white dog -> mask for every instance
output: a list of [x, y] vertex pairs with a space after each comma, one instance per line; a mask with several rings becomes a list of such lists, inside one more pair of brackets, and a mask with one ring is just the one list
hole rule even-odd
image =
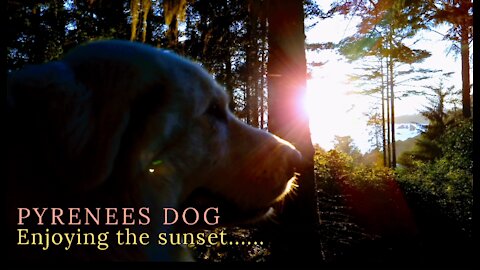
[[[18, 224], [18, 207], [47, 207], [149, 207], [151, 221], [146, 227], [153, 232], [162, 228], [161, 212], [163, 208], [205, 204], [219, 208], [220, 222], [225, 224], [238, 221], [258, 218], [266, 214], [272, 205], [288, 192], [295, 170], [302, 162], [300, 153], [290, 144], [271, 134], [244, 124], [227, 109], [228, 98], [225, 92], [201, 66], [169, 52], [145, 45], [126, 41], [98, 41], [81, 46], [59, 61], [28, 67], [9, 76], [7, 101], [8, 169], [8, 195], [9, 229], [16, 229]], [[84, 259], [145, 260], [184, 260], [184, 256], [167, 247], [153, 246], [146, 247], [138, 246], [124, 250], [112, 248], [109, 252], [35, 252], [33, 247], [16, 246], [12, 249], [14, 258], [69, 257]], [[10, 242], [19, 242], [15, 231]], [[33, 221], [29, 228], [35, 228], [38, 222]], [[58, 226], [59, 230], [67, 230], [68, 226]]]

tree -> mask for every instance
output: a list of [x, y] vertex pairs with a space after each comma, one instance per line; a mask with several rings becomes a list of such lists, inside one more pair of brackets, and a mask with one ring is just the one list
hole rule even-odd
[[[375, 149], [379, 150], [384, 149], [385, 145], [384, 129], [384, 125], [382, 125], [383, 119], [382, 115], [378, 112], [378, 108], [374, 107], [371, 111], [365, 114], [368, 118], [367, 122], [367, 126], [370, 127], [369, 133], [370, 137], [369, 141], [371, 145], [372, 148]], [[384, 154], [384, 164], [386, 164], [386, 162], [385, 158], [386, 156]]]
[[[471, 87], [470, 82], [470, 44], [473, 39], [473, 0], [430, 0], [428, 8], [429, 8], [430, 19], [436, 24], [448, 23], [451, 27], [443, 38], [454, 42], [452, 46], [455, 52], [460, 52], [462, 69], [461, 68], [462, 80], [462, 108], [463, 116], [467, 118], [471, 118], [471, 100], [470, 91]], [[457, 45], [459, 42], [460, 46]]]
[[426, 27], [422, 17], [419, 11], [423, 6], [414, 2], [385, 0], [369, 1], [356, 1], [346, 0], [335, 3], [341, 14], [359, 15], [362, 20], [358, 26], [358, 33], [341, 41], [339, 45], [339, 51], [352, 61], [369, 57], [374, 57], [380, 59], [379, 76], [381, 80], [381, 87], [377, 87], [382, 96], [381, 103], [385, 102], [385, 107], [382, 103], [382, 108], [386, 108], [387, 123], [386, 148], [387, 163], [395, 169], [396, 163], [395, 132], [395, 103], [396, 93], [395, 89], [398, 84], [397, 75], [402, 74], [408, 74], [412, 72], [398, 70], [399, 63], [411, 65], [422, 61], [431, 54], [424, 50], [418, 50], [412, 49], [405, 45], [404, 40], [414, 36], [417, 31]]
[[389, 153], [390, 147], [386, 145], [390, 143], [390, 119], [388, 98], [388, 93], [386, 93], [386, 76], [383, 64], [383, 57], [371, 57], [372, 61], [365, 61], [361, 68], [362, 74], [350, 74], [349, 76], [351, 81], [358, 83], [359, 91], [356, 91], [357, 94], [367, 95], [375, 98], [377, 102], [372, 105], [371, 111], [365, 114], [368, 118], [367, 126], [371, 127], [369, 134], [371, 135], [373, 146], [377, 149], [382, 149], [383, 161], [383, 166], [389, 167], [390, 160]]
[[22, 3], [18, 1], [8, 1], [7, 7], [8, 13], [7, 50], [7, 65], [9, 70], [20, 68], [26, 64], [36, 64], [58, 59], [64, 53], [81, 43], [94, 39], [105, 38], [128, 39], [128, 26], [126, 7], [128, 3], [124, 1], [70, 1], [51, 0], [47, 1], [26, 1]]
[[163, 3], [164, 16], [165, 20], [165, 24], [168, 25], [168, 30], [166, 34], [167, 36], [168, 48], [176, 49], [178, 45], [178, 28], [179, 22], [184, 21], [186, 16], [187, 0], [164, 0]]
[[308, 117], [301, 107], [301, 101], [306, 89], [306, 67], [304, 21], [303, 0], [292, 0], [274, 1], [270, 0], [268, 7], [268, 43], [269, 47], [268, 68], [268, 98], [269, 110], [268, 127], [270, 131], [293, 143], [302, 154], [305, 160], [303, 168], [299, 168], [301, 175], [298, 180], [299, 187], [293, 200], [287, 198], [286, 202], [280, 217], [281, 223], [280, 234], [273, 239], [272, 253], [277, 260], [285, 260], [292, 257], [306, 262], [317, 260], [321, 254], [319, 237], [317, 232], [319, 223], [313, 165], [314, 150], [310, 136]]
[[[147, 20], [152, 4], [152, 0], [130, 0], [130, 13], [132, 18], [131, 25], [131, 33], [130, 40], [133, 41], [137, 40], [139, 32], [138, 29], [138, 25], [141, 16], [141, 25], [140, 29], [141, 37], [141, 42], [145, 43], [147, 34]], [[169, 1], [164, 1], [165, 3]]]
[[250, 31], [245, 31], [250, 20], [246, 1], [238, 0], [231, 1], [217, 0], [197, 0], [187, 7], [186, 30], [184, 45], [185, 54], [192, 58], [201, 62], [215, 77], [225, 87], [231, 98], [230, 103], [230, 109], [241, 119], [246, 121], [250, 118], [249, 109], [256, 109], [255, 100], [250, 97], [255, 96], [254, 86], [258, 84], [256, 78], [260, 77], [260, 71], [255, 68], [248, 69], [247, 65], [251, 67], [253, 62], [258, 61], [254, 55], [258, 52], [253, 47], [248, 45], [258, 42], [259, 37]]
[[449, 118], [445, 106], [448, 95], [452, 95], [454, 87], [453, 86], [446, 88], [442, 80], [440, 81], [438, 86], [430, 86], [430, 92], [427, 96], [429, 103], [421, 113], [430, 121], [426, 131], [417, 140], [414, 149], [411, 151], [405, 152], [401, 157], [401, 164], [407, 166], [413, 166], [413, 160], [428, 161], [432, 161], [442, 155], [442, 146], [440, 140], [445, 133], [448, 125], [451, 125], [454, 120], [451, 115]]
[[[434, 131], [427, 136], [435, 140], [428, 140], [437, 146], [435, 155], [423, 156], [415, 155], [422, 153], [414, 150], [414, 155], [409, 156], [410, 162], [407, 166], [397, 170], [397, 179], [403, 190], [406, 198], [411, 202], [412, 208], [415, 212], [419, 212], [418, 224], [422, 224], [424, 237], [435, 239], [434, 245], [440, 245], [443, 251], [445, 246], [455, 246], [455, 252], [449, 251], [445, 255], [456, 257], [452, 254], [461, 254], [461, 258], [455, 259], [456, 262], [474, 257], [468, 248], [473, 241], [472, 235], [473, 231], [473, 201], [474, 197], [473, 184], [474, 180], [473, 173], [474, 156], [473, 151], [473, 119], [463, 118], [460, 113], [450, 111], [445, 114], [445, 127], [441, 134]], [[439, 235], [443, 235], [446, 231], [450, 232], [439, 239]], [[429, 129], [434, 126], [429, 126], [426, 133], [430, 133]], [[422, 140], [426, 139], [422, 134]], [[466, 248], [459, 250], [456, 249], [466, 247]]]
[[337, 151], [342, 152], [352, 157], [353, 161], [358, 162], [359, 162], [362, 156], [360, 151], [358, 147], [354, 144], [353, 139], [351, 136], [341, 136], [335, 135], [334, 140], [334, 149]]
[[68, 10], [64, 9], [63, 1], [54, 0], [40, 2], [30, 1], [23, 3], [16, 1], [8, 1], [7, 5], [8, 23], [6, 30], [7, 60], [7, 70], [20, 68], [27, 63], [32, 64], [37, 64], [56, 59], [64, 52], [65, 42], [65, 26], [68, 19]]

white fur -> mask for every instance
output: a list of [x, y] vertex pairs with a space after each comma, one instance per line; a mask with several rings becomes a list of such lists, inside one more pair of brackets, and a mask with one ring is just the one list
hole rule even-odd
[[[186, 202], [194, 191], [200, 188], [206, 189], [234, 205], [242, 218], [259, 218], [248, 214], [268, 213], [271, 205], [284, 195], [288, 181], [293, 175], [293, 168], [301, 164], [301, 156], [292, 145], [264, 131], [248, 126], [236, 118], [227, 108], [228, 99], [225, 92], [201, 66], [169, 52], [145, 45], [123, 41], [100, 41], [81, 46], [58, 62], [30, 68], [12, 75], [9, 80], [9, 116], [13, 122], [25, 121], [25, 126], [15, 126], [10, 129], [12, 145], [9, 179], [17, 196], [12, 205], [26, 200], [38, 205], [55, 200], [59, 193], [72, 194], [65, 203], [65, 196], [58, 196], [63, 204], [93, 200], [113, 202], [119, 205], [150, 206], [153, 217], [149, 229], [152, 233], [175, 228], [162, 226], [158, 213], [165, 207], [179, 207]], [[179, 260], [190, 259], [183, 252], [153, 245], [142, 252], [146, 260]], [[20, 166], [29, 162], [39, 162], [40, 171], [18, 173]], [[40, 92], [48, 104], [38, 104], [32, 101]], [[15, 138], [27, 132], [32, 132], [27, 143]], [[33, 160], [42, 152], [42, 160]], [[208, 109], [213, 104], [217, 107], [216, 111]], [[116, 194], [107, 192], [114, 186]], [[17, 190], [18, 186], [24, 187], [22, 193]], [[24, 102], [35, 106], [21, 106]], [[35, 179], [41, 179], [43, 183], [39, 185]]]

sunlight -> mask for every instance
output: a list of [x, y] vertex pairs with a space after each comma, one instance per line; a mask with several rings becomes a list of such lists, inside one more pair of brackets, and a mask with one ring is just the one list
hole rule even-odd
[[298, 184], [297, 181], [300, 174], [296, 173], [291, 177], [287, 183], [287, 184], [284, 190], [275, 200], [275, 202], [277, 202], [281, 201], [289, 194], [295, 194], [296, 189], [298, 188]]
[[304, 107], [309, 116], [310, 122], [310, 127], [313, 143], [317, 143], [325, 149], [331, 149], [333, 146], [333, 140], [335, 135], [345, 136], [349, 135], [355, 138], [355, 143], [365, 152], [368, 148], [368, 135], [365, 124], [366, 122], [363, 112], [367, 111], [371, 101], [364, 97], [348, 94], [353, 90], [346, 80], [346, 75], [349, 70], [341, 63], [338, 62], [334, 63], [328, 63], [323, 67], [313, 70], [312, 79], [307, 81], [307, 89], [304, 101]]

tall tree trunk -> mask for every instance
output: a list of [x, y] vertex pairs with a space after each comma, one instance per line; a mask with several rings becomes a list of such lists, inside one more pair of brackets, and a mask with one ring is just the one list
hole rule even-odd
[[382, 137], [383, 157], [383, 164], [385, 168], [387, 165], [387, 154], [386, 135], [386, 131], [385, 124], [386, 126], [385, 111], [385, 101], [386, 103], [385, 96], [385, 86], [384, 75], [383, 62], [383, 58], [380, 59], [381, 79], [381, 108], [382, 112], [381, 116], [382, 120]]
[[[251, 78], [251, 86], [250, 84], [251, 94], [250, 110], [251, 118], [251, 125], [258, 128], [259, 126], [259, 93], [258, 95], [259, 90], [260, 70], [258, 57], [257, 52], [259, 49], [257, 40], [259, 35], [255, 34], [254, 39], [250, 42], [254, 42], [252, 55], [251, 60], [252, 60]], [[256, 30], [255, 33], [259, 33]]]
[[470, 54], [469, 49], [469, 35], [467, 26], [461, 26], [461, 47], [462, 77], [462, 111], [465, 118], [471, 118], [471, 108], [470, 87], [470, 69], [469, 58]]
[[261, 53], [261, 72], [259, 92], [260, 98], [260, 128], [264, 130], [265, 122], [265, 91], [264, 91], [266, 84], [265, 86], [266, 66], [266, 53], [267, 43], [266, 39], [267, 35], [266, 17], [262, 17], [260, 22], [261, 42], [261, 49], [260, 47]]
[[306, 67], [304, 21], [303, 0], [270, 0], [268, 6], [268, 33], [269, 49], [268, 72], [268, 94], [269, 114], [268, 125], [270, 131], [293, 143], [303, 155], [305, 160], [302, 168], [298, 168], [301, 174], [298, 180], [298, 188], [295, 196], [287, 197], [282, 210], [279, 214], [279, 225], [274, 231], [275, 236], [272, 240], [272, 255], [275, 261], [283, 261], [291, 259], [306, 262], [318, 261], [321, 255], [320, 242], [318, 231], [319, 219], [313, 165], [314, 148], [311, 141], [308, 118], [301, 107], [301, 101], [306, 89]]
[[256, 71], [255, 75], [253, 79], [251, 102], [251, 107], [250, 105], [251, 111], [251, 125], [258, 128], [259, 126], [259, 100], [258, 102], [259, 97], [258, 94], [259, 90], [258, 71], [258, 67], [259, 66], [255, 65], [255, 71]]
[[[130, 0], [130, 14], [132, 18], [131, 27], [131, 31], [130, 40], [133, 41], [137, 40], [139, 34], [138, 29], [139, 24], [140, 24], [141, 38], [141, 42], [145, 43], [147, 35], [147, 21], [149, 12], [152, 4], [151, 0]], [[141, 25], [140, 22], [140, 16], [141, 18]]]
[[142, 3], [142, 42], [144, 43], [146, 42], [147, 32], [147, 25], [148, 27], [147, 20], [148, 16], [151, 6], [152, 5], [151, 0], [143, 0]]
[[247, 36], [248, 38], [246, 46], [246, 63], [247, 69], [246, 73], [247, 77], [246, 83], [247, 82], [246, 89], [248, 98], [246, 102], [248, 109], [246, 112], [247, 116], [248, 123], [254, 127], [258, 127], [258, 93], [257, 95], [258, 87], [258, 76], [259, 72], [258, 63], [258, 57], [257, 52], [259, 48], [257, 40], [258, 38], [257, 23], [257, 19], [256, 14], [250, 11], [248, 23], [246, 24], [247, 28]]
[[168, 26], [168, 30], [167, 30], [166, 34], [168, 45], [167, 45], [169, 49], [175, 50], [177, 48], [178, 44], [178, 23], [177, 18], [175, 15], [172, 19], [172, 20]]
[[389, 89], [390, 71], [388, 67], [388, 60], [386, 60], [386, 87], [386, 105], [387, 125], [387, 143], [386, 141], [387, 149], [387, 166], [390, 167], [391, 165], [391, 150], [390, 152], [391, 146], [391, 139], [390, 110], [390, 96]]
[[131, 41], [135, 41], [137, 38], [137, 28], [139, 20], [140, 7], [140, 3], [139, 0], [131, 0], [130, 3], [130, 13], [132, 18], [131, 27], [131, 34], [130, 39]]
[[390, 98], [391, 106], [390, 104], [391, 116], [391, 166], [392, 168], [396, 168], [396, 149], [395, 128], [395, 114], [394, 101], [395, 97], [394, 93], [393, 70], [393, 61], [394, 60], [390, 59], [390, 67], [389, 65], [390, 71]]
[[248, 78], [246, 82], [244, 82], [244, 102], [245, 100], [244, 114], [246, 123], [250, 125], [251, 124], [250, 113], [250, 98], [250, 91], [248, 82]]
[[[390, 75], [389, 79], [390, 93], [390, 98], [391, 106], [390, 104], [391, 116], [391, 168], [396, 168], [396, 151], [395, 128], [395, 110], [394, 105], [395, 101], [394, 86], [394, 63], [392, 54], [390, 53], [389, 60], [389, 67], [388, 65]], [[390, 52], [392, 51], [393, 46], [392, 42], [393, 30], [393, 25], [390, 30], [392, 35], [389, 40], [390, 46]]]
[[171, 50], [178, 51], [178, 28], [179, 22], [183, 21], [186, 15], [187, 1], [185, 0], [163, 0], [163, 6], [165, 23], [168, 27], [166, 35], [168, 44], [167, 45]]
[[225, 86], [226, 90], [229, 95], [229, 109], [233, 112], [236, 110], [235, 105], [233, 91], [233, 79], [232, 70], [231, 55], [231, 51], [229, 48], [227, 51], [227, 56], [225, 60]]

